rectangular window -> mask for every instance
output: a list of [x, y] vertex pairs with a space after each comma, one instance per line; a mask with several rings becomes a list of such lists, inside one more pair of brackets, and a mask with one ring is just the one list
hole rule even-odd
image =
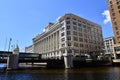
[[77, 47], [78, 47], [78, 43], [74, 43], [74, 46]]
[[79, 41], [82, 42], [83, 42], [83, 38], [79, 38]]
[[68, 42], [68, 46], [71, 46], [71, 44], [72, 43]]
[[69, 31], [67, 31], [67, 35], [70, 35], [72, 33]]
[[77, 30], [77, 27], [75, 26], [72, 27], [74, 28], [72, 29]]
[[61, 40], [62, 42], [65, 41], [65, 38], [62, 38]]
[[116, 30], [118, 30], [118, 27], [115, 27]]
[[83, 28], [86, 28], [86, 25], [83, 25]]
[[110, 1], [110, 4], [112, 4], [112, 1]]
[[83, 47], [83, 44], [80, 44], [80, 47]]
[[117, 2], [117, 4], [118, 6], [120, 2]]
[[61, 33], [61, 37], [62, 36], [66, 35], [63, 33], [65, 32]]
[[89, 41], [87, 39], [83, 39], [85, 40], [83, 41], [87, 43]]
[[75, 48], [74, 53], [79, 53], [79, 51], [80, 50], [76, 49]]
[[78, 41], [78, 37], [74, 37], [74, 41]]
[[70, 26], [67, 26], [67, 29], [70, 29]]
[[118, 9], [120, 9], [120, 5], [119, 4]]
[[81, 25], [82, 24], [78, 23], [78, 26], [81, 27]]
[[79, 32], [82, 32], [82, 28], [78, 28]]
[[64, 31], [64, 27], [62, 27], [61, 31]]
[[80, 34], [78, 35], [82, 37], [84, 35], [82, 33], [78, 33]]
[[70, 21], [66, 21], [66, 24], [70, 24]]
[[77, 32], [73, 31], [73, 35], [76, 35], [77, 37]]
[[62, 47], [65, 47], [65, 44], [61, 44]]
[[120, 36], [118, 37], [117, 37], [120, 42]]
[[114, 12], [114, 9], [111, 9], [112, 12]]
[[67, 20], [71, 18], [67, 17], [66, 20], [67, 18]]
[[113, 21], [116, 21], [116, 18], [114, 16]]
[[116, 47], [115, 46], [115, 51], [120, 51], [120, 46]]
[[73, 25], [77, 25], [77, 22], [73, 21]]
[[71, 40], [71, 39], [70, 35], [68, 38], [67, 36], [67, 40]]
[[114, 25], [117, 25], [117, 22], [114, 22]]

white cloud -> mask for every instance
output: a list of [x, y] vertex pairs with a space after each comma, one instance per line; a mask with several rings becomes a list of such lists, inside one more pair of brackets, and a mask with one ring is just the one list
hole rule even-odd
[[111, 20], [109, 10], [104, 10], [103, 14], [102, 12], [103, 17], [105, 17], [104, 22], [104, 24], [106, 24], [110, 22], [111, 22]]
[[45, 32], [45, 29], [43, 29], [43, 32]]

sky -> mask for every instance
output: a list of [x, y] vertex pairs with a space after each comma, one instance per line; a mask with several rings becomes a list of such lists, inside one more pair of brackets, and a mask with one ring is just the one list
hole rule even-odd
[[86, 19], [96, 23], [102, 26], [103, 36], [105, 38], [112, 36], [113, 36], [113, 31], [112, 27], [108, 10], [107, 1], [108, 0], [0, 0], [0, 51], [4, 51], [2, 50], [8, 51], [10, 38], [11, 38], [11, 43], [10, 50], [12, 50], [13, 46], [14, 45], [18, 44], [20, 49], [21, 50], [22, 50], [26, 47], [32, 44], [32, 39], [37, 35], [43, 32], [43, 31], [45, 27], [48, 22], [53, 22], [55, 23], [60, 16], [62, 16], [67, 13], [72, 13]]

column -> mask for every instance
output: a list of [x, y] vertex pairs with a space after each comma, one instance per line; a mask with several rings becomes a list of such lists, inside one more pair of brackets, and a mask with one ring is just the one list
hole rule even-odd
[[65, 67], [66, 68], [72, 68], [73, 66], [73, 56], [69, 54], [67, 54], [67, 49], [65, 49], [64, 61]]

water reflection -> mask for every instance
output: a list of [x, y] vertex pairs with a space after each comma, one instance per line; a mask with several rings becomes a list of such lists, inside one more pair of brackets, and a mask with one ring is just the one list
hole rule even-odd
[[46, 69], [30, 70], [26, 70], [10, 71], [0, 73], [0, 80], [120, 80], [120, 67], [99, 67], [95, 68], [87, 68], [71, 69]]

